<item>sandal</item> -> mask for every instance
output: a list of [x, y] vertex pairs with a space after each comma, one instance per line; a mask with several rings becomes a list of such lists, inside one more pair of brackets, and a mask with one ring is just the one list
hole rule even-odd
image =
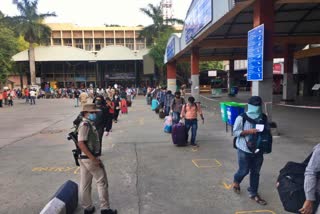
[[258, 195], [257, 195], [253, 197], [250, 197], [250, 199], [255, 201], [256, 202], [261, 205], [267, 205], [267, 202]]
[[236, 194], [240, 194], [240, 189], [241, 191], [240, 186], [237, 186], [233, 185], [233, 190]]

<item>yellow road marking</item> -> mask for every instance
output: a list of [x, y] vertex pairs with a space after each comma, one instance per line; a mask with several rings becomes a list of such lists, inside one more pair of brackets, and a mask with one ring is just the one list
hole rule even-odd
[[276, 213], [270, 210], [255, 210], [251, 211], [238, 211], [234, 213], [237, 214], [250, 214], [259, 213], [263, 213], [276, 214]]
[[232, 184], [228, 185], [226, 182], [223, 182], [223, 185], [225, 189], [230, 190], [232, 188]]
[[192, 148], [191, 152], [192, 151], [193, 152], [197, 152], [198, 150], [198, 148]]
[[32, 167], [32, 172], [69, 172], [73, 171], [75, 173], [73, 174], [78, 174], [79, 168], [80, 167], [34, 167], [33, 169]]
[[213, 168], [217, 167], [218, 168], [222, 166], [222, 165], [218, 160], [214, 159], [193, 159], [192, 161], [194, 165], [198, 168]]

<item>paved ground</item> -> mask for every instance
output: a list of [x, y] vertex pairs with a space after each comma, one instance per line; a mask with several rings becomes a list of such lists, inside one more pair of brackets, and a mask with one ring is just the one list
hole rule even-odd
[[[280, 214], [284, 213], [275, 188], [275, 184], [278, 172], [288, 160], [300, 161], [304, 159], [315, 144], [320, 142], [320, 135], [318, 125], [320, 110], [290, 108], [281, 106], [274, 106], [273, 115], [279, 126], [280, 137], [274, 139], [274, 150], [272, 154], [266, 155], [261, 174], [260, 191], [262, 196], [270, 203], [263, 207], [249, 200], [245, 190], [249, 179], [244, 180], [242, 187], [243, 191], [240, 196], [234, 194], [230, 189], [234, 172], [237, 168], [236, 153], [232, 146], [230, 133], [225, 133], [225, 127], [220, 118], [219, 100], [203, 100], [203, 104], [208, 107], [205, 111], [206, 123], [199, 126], [198, 141], [200, 147], [197, 151], [189, 147], [179, 148], [171, 144], [170, 136], [162, 132], [162, 122], [157, 116], [145, 103], [145, 99], [139, 98], [129, 110], [129, 114], [120, 116], [119, 123], [115, 124], [110, 136], [104, 138], [103, 147], [103, 160], [107, 167], [110, 189], [111, 204], [123, 214], [196, 214], [275, 213]], [[74, 146], [71, 142], [66, 140], [66, 135], [70, 130], [73, 118], [79, 113], [79, 108], [74, 108], [72, 100], [63, 99], [59, 100], [39, 100], [36, 106], [27, 105], [18, 100], [13, 108], [0, 109], [0, 176], [1, 180], [0, 185], [0, 213], [23, 214], [28, 213], [38, 213], [50, 199], [60, 185], [69, 179], [79, 182], [78, 170], [74, 164], [71, 152]], [[94, 187], [93, 196], [98, 207], [96, 190]], [[76, 213], [82, 213], [80, 207]]]

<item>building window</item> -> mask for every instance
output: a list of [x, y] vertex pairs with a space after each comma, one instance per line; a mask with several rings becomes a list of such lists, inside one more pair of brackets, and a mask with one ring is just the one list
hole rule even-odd
[[53, 45], [61, 45], [61, 39], [53, 39]]
[[137, 50], [140, 50], [145, 49], [145, 44], [137, 44], [136, 47]]
[[83, 49], [83, 43], [82, 39], [75, 39], [74, 42], [75, 42], [75, 46], [76, 48], [80, 48]]
[[89, 51], [93, 51], [93, 40], [91, 39], [85, 39], [85, 50]]
[[95, 51], [100, 51], [101, 49], [104, 45], [104, 39], [95, 39]]
[[72, 46], [72, 40], [70, 39], [63, 39], [64, 46]]
[[107, 46], [112, 45], [114, 45], [114, 39], [112, 38], [106, 38], [106, 44]]
[[124, 46], [124, 39], [122, 38], [117, 38], [116, 41], [116, 45], [119, 45]]

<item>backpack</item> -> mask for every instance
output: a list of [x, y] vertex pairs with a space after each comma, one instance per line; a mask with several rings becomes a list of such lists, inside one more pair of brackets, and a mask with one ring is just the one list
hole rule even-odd
[[[304, 189], [304, 180], [305, 176], [304, 174], [307, 166], [311, 158], [312, 152], [302, 163], [288, 162], [280, 171], [277, 181], [278, 183], [277, 188], [279, 196], [285, 210], [289, 212], [295, 213], [299, 213], [299, 209], [301, 209], [306, 199]], [[319, 178], [319, 171], [317, 175]]]
[[[245, 122], [248, 121], [253, 124], [263, 124], [264, 126], [264, 130], [253, 135], [249, 135], [249, 139], [248, 141], [244, 138], [246, 141], [248, 149], [252, 152], [259, 151], [259, 150], [263, 152], [264, 154], [268, 154], [272, 152], [272, 143], [273, 141], [270, 128], [269, 127], [267, 117], [265, 114], [262, 114], [262, 117], [257, 119], [252, 119], [248, 117], [246, 113], [244, 113], [240, 115], [243, 119], [242, 120], [242, 131], [244, 128]], [[237, 149], [236, 144], [237, 137], [234, 137], [233, 142], [233, 146], [236, 150]]]

